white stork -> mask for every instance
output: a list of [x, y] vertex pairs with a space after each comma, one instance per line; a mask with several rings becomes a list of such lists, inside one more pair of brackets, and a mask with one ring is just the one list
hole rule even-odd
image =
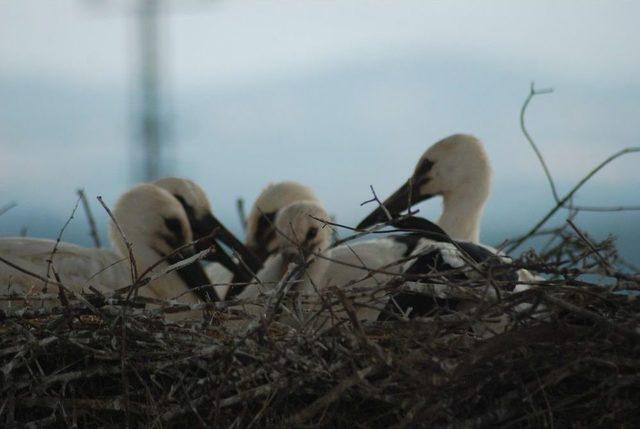
[[[245, 241], [246, 249], [236, 240], [230, 246], [237, 250], [243, 261], [235, 268], [231, 267], [228, 263], [223, 266], [221, 262], [207, 266], [206, 271], [220, 299], [226, 299], [230, 283], [240, 283], [250, 281], [252, 275], [247, 275], [247, 270], [256, 275], [271, 256], [278, 256], [279, 241], [275, 226], [276, 215], [283, 208], [292, 203], [300, 201], [319, 201], [311, 189], [292, 180], [269, 184], [263, 189], [254, 203], [248, 215]], [[224, 256], [219, 251], [218, 256]]]
[[[219, 251], [211, 253], [206, 259], [215, 263], [208, 266], [207, 273], [213, 277], [212, 281], [226, 279], [227, 276], [235, 276], [240, 279], [247, 279], [261, 267], [261, 261], [246, 248], [213, 214], [209, 200], [203, 189], [196, 183], [189, 179], [173, 177], [165, 177], [152, 183], [170, 192], [183, 206], [192, 230], [194, 239], [198, 240], [211, 234], [213, 230], [217, 228], [216, 240], [212, 238], [201, 242], [197, 251], [212, 246]], [[221, 252], [217, 240], [218, 240], [236, 251], [246, 265], [239, 266]]]
[[[102, 291], [114, 290], [132, 284], [132, 264], [129, 260], [128, 248], [116, 225], [110, 221], [109, 235], [113, 250], [85, 248], [61, 241], [53, 254], [55, 241], [35, 238], [0, 238], [0, 254], [5, 259], [33, 273], [56, 280], [49, 268], [48, 259], [52, 260], [51, 264], [63, 284], [71, 288], [76, 293], [84, 291], [91, 285]], [[137, 273], [140, 274], [163, 258], [167, 257], [178, 248], [193, 241], [193, 234], [185, 211], [180, 203], [168, 191], [151, 184], [142, 184], [134, 187], [119, 198], [113, 209], [113, 214], [125, 237], [131, 244]], [[203, 299], [210, 299], [206, 292], [198, 287], [210, 283], [200, 264], [195, 263], [159, 277], [139, 289], [139, 295], [165, 299], [177, 298], [178, 302], [189, 304], [200, 302], [199, 296]], [[45, 283], [6, 264], [0, 262], [0, 282], [7, 292], [36, 298], [41, 292]], [[172, 257], [155, 267], [154, 272], [161, 272], [171, 263], [177, 261], [180, 257]]]
[[[420, 202], [438, 195], [443, 196], [443, 211], [437, 223], [451, 238], [478, 243], [479, 239], [480, 221], [484, 207], [489, 195], [491, 184], [491, 169], [489, 159], [480, 141], [472, 135], [458, 134], [447, 137], [434, 144], [422, 155], [415, 168], [413, 175], [397, 190], [382, 203], [392, 216], [397, 216], [403, 211]], [[378, 207], [357, 226], [361, 229], [387, 220], [383, 207]]]

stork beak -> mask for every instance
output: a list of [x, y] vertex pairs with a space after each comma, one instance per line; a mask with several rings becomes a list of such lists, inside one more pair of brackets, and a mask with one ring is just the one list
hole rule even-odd
[[[256, 273], [262, 267], [262, 263], [258, 257], [241, 242], [215, 217], [210, 213], [203, 218], [199, 220], [194, 230], [196, 237], [205, 237], [209, 234], [216, 228], [218, 228], [217, 238], [223, 243], [238, 253], [238, 254], [253, 273]], [[210, 247], [217, 247], [216, 236], [209, 239], [204, 240], [196, 245], [196, 251], [200, 251]], [[204, 259], [212, 261], [219, 261], [215, 253]]]
[[288, 270], [289, 267], [292, 263], [298, 265], [304, 262], [305, 257], [298, 252], [294, 251], [288, 251], [282, 252], [282, 261], [283, 261], [280, 274], [280, 279], [284, 276]]
[[[419, 194], [419, 188], [411, 179], [404, 184], [382, 203], [382, 204], [388, 211], [392, 218], [396, 218], [403, 211], [408, 209], [418, 203], [433, 197], [433, 194]], [[378, 223], [386, 222], [388, 220], [384, 210], [380, 205], [375, 210], [368, 215], [365, 219], [358, 224], [357, 229], [364, 229]]]
[[200, 262], [198, 261], [181, 268], [176, 271], [178, 275], [193, 292], [195, 294], [204, 302], [215, 301], [219, 300], [214, 290], [210, 287], [201, 287], [211, 283]]

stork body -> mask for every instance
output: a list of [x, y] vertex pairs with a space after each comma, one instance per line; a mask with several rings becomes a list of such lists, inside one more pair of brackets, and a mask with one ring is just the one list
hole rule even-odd
[[[109, 236], [114, 250], [84, 248], [68, 243], [61, 242], [54, 254], [55, 241], [31, 238], [0, 238], [0, 253], [2, 257], [31, 272], [54, 279], [53, 270], [57, 273], [62, 283], [76, 293], [85, 292], [90, 285], [106, 293], [132, 284], [134, 278], [165, 257], [152, 271], [161, 274], [170, 264], [180, 259], [179, 255], [172, 255], [176, 249], [192, 241], [193, 237], [189, 221], [181, 204], [166, 190], [150, 184], [143, 184], [134, 187], [119, 198], [112, 212], [120, 229], [112, 221], [109, 226]], [[202, 301], [192, 290], [209, 282], [203, 269], [197, 262], [174, 272], [167, 273], [154, 279], [148, 284], [139, 288], [139, 295], [155, 298], [174, 299], [183, 304], [194, 304]], [[5, 264], [0, 264], [0, 284], [11, 285], [10, 293], [36, 298], [46, 283], [32, 276], [23, 273]], [[120, 230], [132, 246], [132, 252], [135, 265], [129, 260], [129, 250]], [[48, 273], [49, 258], [53, 269]]]
[[[128, 258], [118, 254], [113, 250], [93, 248], [86, 248], [69, 243], [60, 242], [53, 258], [53, 269], [60, 277], [63, 284], [73, 286], [79, 292], [89, 285], [98, 286], [107, 289], [115, 289], [124, 285], [122, 280], [127, 279], [131, 282]], [[47, 265], [56, 244], [55, 240], [32, 238], [10, 238], [0, 238], [0, 255], [4, 258], [35, 274], [45, 277], [49, 274], [50, 278], [55, 281], [54, 272], [50, 269], [47, 274]], [[3, 288], [8, 287], [4, 292], [12, 292], [18, 288], [33, 288], [35, 293], [44, 287], [44, 283], [27, 274], [21, 272], [2, 264], [0, 268], [0, 276]]]

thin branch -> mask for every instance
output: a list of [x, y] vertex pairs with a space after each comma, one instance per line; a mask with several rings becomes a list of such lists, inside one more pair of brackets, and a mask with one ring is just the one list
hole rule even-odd
[[506, 252], [512, 252], [522, 244], [537, 233], [540, 228], [561, 208], [578, 211], [606, 212], [619, 211], [635, 211], [640, 210], [640, 206], [614, 206], [610, 207], [586, 206], [573, 206], [572, 199], [575, 193], [602, 168], [615, 159], [626, 154], [636, 152], [640, 152], [640, 147], [628, 147], [612, 155], [592, 170], [568, 193], [564, 197], [560, 198], [550, 171], [542, 154], [527, 129], [525, 122], [525, 117], [528, 105], [535, 96], [553, 92], [553, 89], [549, 88], [536, 90], [533, 81], [530, 87], [530, 92], [523, 104], [520, 114], [520, 126], [523, 133], [539, 160], [549, 183], [556, 206], [540, 221], [528, 232], [522, 237], [509, 246]]
[[84, 189], [78, 189], [77, 192], [82, 202], [83, 207], [89, 224], [90, 230], [90, 234], [94, 242], [96, 248], [101, 248], [101, 242], [98, 234], [97, 229], [96, 223], [86, 196]]
[[540, 221], [519, 240], [507, 248], [507, 253], [511, 253], [532, 236], [537, 233], [540, 228], [561, 208], [573, 197], [576, 192], [604, 167], [616, 159], [627, 154], [640, 152], [640, 147], [628, 147], [617, 152], [607, 158], [593, 169], [582, 179], [561, 199], [557, 203]]
[[128, 254], [131, 266], [131, 272], [132, 284], [135, 284], [138, 277], [138, 273], [137, 266], [133, 252], [133, 247], [126, 237], [122, 229], [115, 218], [113, 214], [109, 208], [104, 202], [101, 196], [97, 196], [97, 199], [105, 210], [118, 231], [128, 251]]
[[535, 85], [532, 81], [530, 88], [530, 92], [523, 105], [520, 112], [520, 126], [523, 133], [539, 160], [543, 168], [551, 189], [555, 202], [559, 201], [559, 198], [553, 178], [544, 158], [541, 153], [526, 127], [525, 120], [525, 116], [528, 105], [535, 96], [540, 95], [549, 94], [553, 92], [553, 88], [535, 89]]
[[[66, 229], [74, 217], [77, 210], [80, 202], [80, 198], [78, 198], [72, 211], [69, 217], [61, 229], [56, 239], [56, 241], [47, 261], [46, 259], [47, 264], [47, 268], [46, 277], [49, 278], [51, 274], [51, 271], [54, 257], [57, 252], [60, 243], [63, 235]], [[46, 291], [47, 284], [45, 283], [44, 287], [44, 291]]]
[[640, 211], [640, 206], [587, 206], [575, 205], [570, 207], [578, 211], [593, 212], [609, 212], [630, 211]]
[[17, 203], [13, 202], [9, 203], [4, 206], [0, 207], [0, 216], [1, 216], [13, 208], [17, 207]]
[[611, 267], [604, 257], [601, 255], [593, 244], [586, 236], [575, 224], [572, 220], [568, 219], [566, 221], [576, 233], [580, 238], [591, 250], [601, 262], [605, 270], [607, 275], [614, 276], [615, 271]]
[[237, 198], [236, 203], [238, 214], [243, 231], [244, 232], [246, 231], [247, 225], [247, 219], [244, 206], [244, 199], [242, 198]]
[[369, 203], [373, 202], [377, 202], [379, 206], [380, 206], [388, 220], [392, 220], [393, 218], [388, 210], [380, 200], [377, 195], [372, 185], [370, 185], [370, 189], [373, 195], [373, 199], [367, 200], [361, 203], [360, 206], [363, 206]]

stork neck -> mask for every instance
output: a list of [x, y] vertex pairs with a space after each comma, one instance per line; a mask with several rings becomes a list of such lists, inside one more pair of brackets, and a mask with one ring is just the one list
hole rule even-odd
[[485, 204], [488, 197], [488, 192], [478, 189], [471, 190], [467, 188], [443, 194], [443, 210], [438, 222], [438, 226], [442, 227], [453, 239], [475, 242], [479, 242], [480, 221]]

